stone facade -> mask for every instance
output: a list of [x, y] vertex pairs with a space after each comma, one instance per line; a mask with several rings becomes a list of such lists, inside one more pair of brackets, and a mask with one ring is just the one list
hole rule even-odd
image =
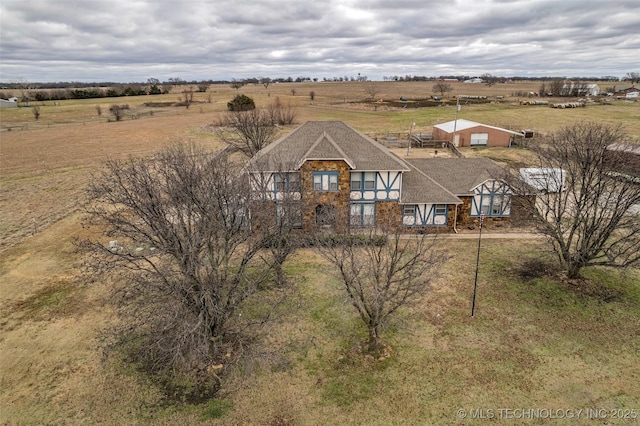
[[402, 212], [400, 204], [396, 201], [377, 201], [376, 204], [376, 225], [380, 226], [384, 226], [388, 224], [395, 226], [401, 225], [401, 216]]
[[[318, 205], [330, 205], [335, 206], [336, 217], [335, 222], [337, 228], [341, 228], [347, 225], [349, 217], [350, 189], [350, 167], [345, 161], [321, 160], [308, 160], [300, 167], [303, 209], [302, 228], [307, 230], [312, 229], [316, 226], [316, 209]], [[338, 191], [313, 191], [313, 173], [318, 171], [338, 171]]]

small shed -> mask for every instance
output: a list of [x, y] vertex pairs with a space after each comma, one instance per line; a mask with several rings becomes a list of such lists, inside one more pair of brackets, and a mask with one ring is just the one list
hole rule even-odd
[[3, 99], [0, 99], [0, 108], [17, 108], [18, 106], [17, 98], [15, 97], [14, 97], [7, 100]]
[[516, 138], [522, 138], [523, 134], [519, 132], [462, 119], [456, 120], [434, 125], [433, 134], [433, 139], [440, 140], [447, 140], [457, 147], [509, 147]]

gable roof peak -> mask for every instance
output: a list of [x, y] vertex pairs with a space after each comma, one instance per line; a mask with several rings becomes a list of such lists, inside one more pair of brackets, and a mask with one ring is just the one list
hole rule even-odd
[[355, 162], [347, 156], [336, 141], [328, 134], [326, 130], [322, 130], [324, 131], [303, 155], [296, 167], [298, 170], [302, 165], [303, 163], [309, 160], [344, 160], [352, 170], [356, 168]]
[[250, 162], [250, 169], [256, 169], [260, 168], [271, 171], [280, 170], [284, 167], [291, 170], [298, 169], [306, 160], [344, 160], [353, 170], [368, 171], [409, 171], [409, 166], [384, 146], [341, 121], [308, 121], [259, 151]]

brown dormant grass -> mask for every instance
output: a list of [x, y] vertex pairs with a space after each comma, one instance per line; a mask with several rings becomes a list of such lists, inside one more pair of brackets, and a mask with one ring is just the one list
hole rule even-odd
[[[612, 271], [599, 272], [630, 291], [608, 302], [550, 280], [524, 281], [513, 275], [521, 256], [541, 256], [543, 247], [534, 242], [486, 240], [478, 315], [474, 320], [468, 316], [474, 261], [474, 240], [449, 243], [455, 257], [422, 305], [403, 312], [388, 334], [393, 356], [387, 361], [368, 363], [353, 349], [362, 331], [336, 280], [319, 258], [308, 251], [295, 257], [287, 268], [297, 291], [290, 308], [267, 329], [259, 362], [236, 369], [222, 394], [233, 406], [217, 424], [391, 424], [455, 424], [457, 408], [640, 408], [637, 385], [640, 317], [637, 272], [619, 275]], [[226, 86], [213, 86], [189, 109], [147, 107], [145, 101], [176, 101], [178, 94], [169, 95], [46, 103], [41, 106], [41, 118], [37, 123], [28, 109], [0, 110], [0, 368], [0, 422], [11, 424], [137, 424], [198, 424], [207, 408], [173, 409], [162, 406], [155, 390], [123, 367], [101, 360], [98, 334], [114, 317], [105, 300], [109, 281], [79, 282], [78, 272], [83, 260], [71, 242], [82, 233], [83, 187], [107, 158], [150, 155], [172, 141], [194, 141], [216, 149], [223, 145], [203, 127], [216, 121], [236, 91]], [[429, 132], [432, 125], [455, 117], [453, 105], [422, 109], [379, 107], [356, 102], [366, 98], [366, 83], [287, 83], [241, 88], [262, 107], [276, 100], [298, 106], [298, 120], [342, 120], [367, 134], [407, 133], [413, 121], [415, 132]], [[537, 91], [538, 82], [495, 86], [454, 84], [454, 94], [480, 94], [505, 96], [493, 103], [463, 106], [460, 117], [515, 129], [532, 128], [542, 134], [577, 120], [600, 120], [623, 125], [632, 136], [640, 138], [639, 103], [618, 102], [571, 110], [521, 106], [509, 95], [517, 91]], [[380, 82], [379, 99], [422, 98], [431, 96], [433, 83]], [[506, 163], [520, 161], [526, 150], [470, 150], [467, 155], [487, 156]], [[110, 103], [129, 104], [130, 112], [122, 122], [107, 122]], [[413, 150], [411, 156], [434, 156], [434, 150]], [[103, 107], [103, 116], [96, 115], [97, 103]], [[396, 148], [398, 155], [406, 155], [405, 148]], [[308, 92], [317, 94], [312, 103]]]

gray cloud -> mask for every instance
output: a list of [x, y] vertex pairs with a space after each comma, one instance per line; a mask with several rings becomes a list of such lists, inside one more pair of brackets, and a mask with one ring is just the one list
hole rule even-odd
[[621, 76], [632, 71], [638, 72], [640, 45], [640, 3], [633, 1], [477, 0], [436, 1], [336, 0], [298, 1], [294, 0], [212, 1], [161, 1], [143, 0], [39, 1], [5, 0], [0, 5], [0, 81], [22, 78], [34, 81], [142, 81], [150, 77], [165, 79], [179, 77], [190, 80], [256, 77], [262, 75], [274, 77], [298, 76], [327, 77], [362, 74], [378, 80], [387, 75], [427, 75], [460, 74], [477, 75], [487, 72], [499, 75]]

